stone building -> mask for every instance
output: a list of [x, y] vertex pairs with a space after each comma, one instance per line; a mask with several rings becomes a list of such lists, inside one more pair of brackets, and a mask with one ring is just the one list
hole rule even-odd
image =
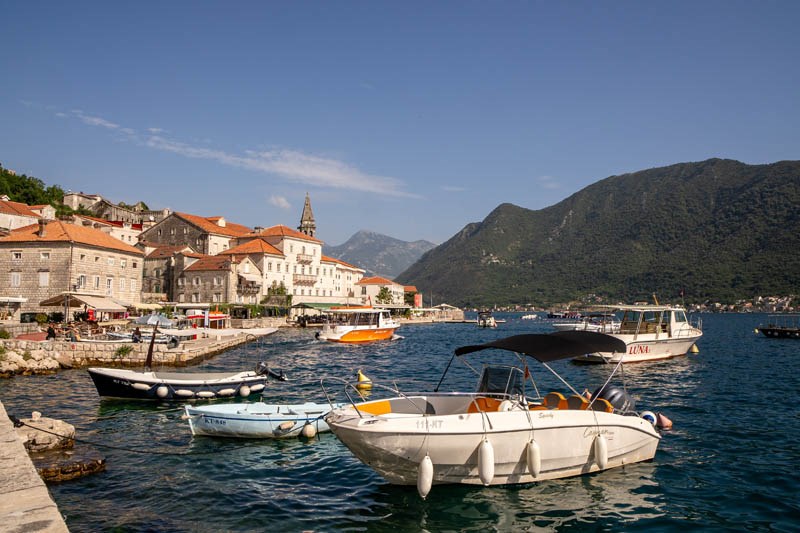
[[375, 277], [363, 278], [356, 283], [357, 289], [356, 296], [360, 299], [362, 304], [367, 304], [371, 303], [374, 305], [378, 304], [378, 296], [382, 289], [387, 288], [391, 297], [391, 301], [383, 303], [394, 305], [404, 305], [405, 286], [382, 277], [374, 276]]
[[90, 212], [96, 217], [106, 220], [124, 222], [131, 224], [139, 224], [150, 225], [158, 222], [168, 216], [172, 212], [168, 209], [156, 210], [146, 209], [142, 201], [131, 207], [117, 205], [98, 195], [92, 195], [81, 193], [69, 192], [64, 195], [63, 203], [74, 210], [84, 208]]
[[69, 220], [74, 224], [89, 227], [100, 230], [121, 241], [134, 247], [138, 242], [138, 238], [142, 231], [142, 224], [113, 220], [108, 220], [97, 217], [85, 215], [73, 214]]
[[[142, 300], [148, 302], [175, 301], [173, 286], [175, 282], [175, 261], [174, 256], [179, 253], [189, 254], [193, 253], [189, 245], [163, 245], [141, 241], [138, 246], [144, 250], [145, 256], [143, 263]], [[200, 258], [202, 254], [195, 254], [195, 257]]]
[[238, 224], [230, 223], [223, 217], [203, 217], [175, 211], [153, 226], [143, 231], [140, 236], [140, 240], [163, 245], [187, 245], [194, 251], [206, 255], [215, 255], [230, 248], [233, 241], [237, 238], [252, 232], [251, 228]]
[[261, 272], [248, 256], [238, 257], [231, 255], [199, 256], [179, 252], [175, 255], [176, 269], [180, 272], [177, 276], [173, 292], [177, 303], [227, 303], [256, 304], [260, 302], [261, 283]]
[[0, 195], [0, 232], [5, 233], [11, 230], [37, 223], [40, 218], [52, 219], [55, 215], [55, 209], [48, 205], [44, 206], [30, 206], [26, 204], [18, 202], [10, 201], [9, 197], [5, 195]]
[[95, 296], [97, 302], [107, 302], [111, 309], [140, 303], [143, 252], [112, 237], [106, 233], [92, 228], [74, 225], [61, 221], [46, 221], [42, 219], [38, 223], [14, 230], [0, 240], [0, 296], [26, 298], [19, 312], [50, 313], [58, 308], [41, 306], [41, 302], [67, 292], [74, 292]]

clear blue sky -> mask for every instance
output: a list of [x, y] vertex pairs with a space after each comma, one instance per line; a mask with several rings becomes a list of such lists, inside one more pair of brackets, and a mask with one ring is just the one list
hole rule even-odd
[[349, 2], [201, 2], [49, 2], [0, 0], [3, 39], [0, 48], [0, 164], [67, 189], [100, 194], [114, 201], [145, 201], [149, 206], [217, 217], [252, 226], [298, 225], [305, 192], [310, 193], [321, 240], [337, 246], [362, 228], [407, 240], [426, 239], [440, 244], [505, 201], [534, 210], [549, 206], [607, 176], [676, 163], [722, 156], [753, 164], [799, 158], [800, 90], [800, 1], [587, 2]]

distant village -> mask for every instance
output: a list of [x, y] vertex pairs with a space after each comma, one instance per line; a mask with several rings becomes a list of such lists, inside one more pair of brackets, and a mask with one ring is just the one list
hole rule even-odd
[[6, 281], [0, 285], [0, 319], [27, 322], [61, 311], [73, 312], [74, 300], [90, 320], [119, 318], [130, 312], [160, 309], [166, 306], [181, 308], [223, 307], [241, 315], [249, 315], [255, 307], [286, 313], [296, 310], [322, 310], [337, 305], [360, 305], [375, 304], [400, 310], [421, 307], [422, 298], [415, 288], [401, 285], [383, 277], [365, 277], [365, 269], [322, 254], [322, 241], [315, 237], [316, 225], [308, 194], [296, 230], [284, 225], [250, 228], [218, 216], [204, 216], [167, 210], [148, 210], [142, 203], [132, 206], [115, 204], [98, 195], [68, 192], [63, 203], [79, 213], [57, 219], [51, 205], [25, 205], [0, 195], [0, 272]]

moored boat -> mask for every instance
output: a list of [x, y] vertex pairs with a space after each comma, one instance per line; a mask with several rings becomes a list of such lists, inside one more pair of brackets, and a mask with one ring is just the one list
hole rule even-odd
[[573, 320], [566, 322], [556, 322], [551, 325], [557, 331], [567, 331], [571, 330], [582, 331], [591, 331], [603, 333], [614, 333], [618, 331], [621, 323], [619, 319], [612, 313], [591, 313], [582, 317], [578, 320]]
[[491, 311], [479, 311], [476, 321], [478, 327], [489, 328], [493, 328], [497, 327], [497, 322]]
[[[223, 404], [200, 406], [186, 405], [184, 409], [192, 434], [197, 435], [221, 437], [252, 438], [281, 438], [294, 437], [302, 435], [310, 437], [318, 433], [330, 431], [329, 427], [323, 417], [331, 410], [332, 406], [326, 403], [322, 404], [310, 402], [291, 405], [269, 404], [261, 402], [247, 403]], [[332, 407], [340, 407], [340, 403]]]
[[574, 358], [574, 362], [597, 363], [616, 363], [620, 361], [627, 363], [665, 359], [686, 354], [703, 335], [700, 323], [695, 324], [689, 323], [684, 307], [665, 305], [631, 305], [627, 306], [608, 306], [608, 310], [618, 310], [623, 312], [619, 327], [616, 331], [607, 334], [622, 341], [626, 344], [626, 350], [616, 352], [602, 351], [590, 353]]
[[[556, 373], [547, 363], [592, 351], [624, 351], [624, 342], [600, 333], [567, 331], [548, 334], [518, 335], [480, 345], [457, 348], [454, 358], [493, 348], [515, 353], [517, 365], [501, 365], [496, 358], [485, 366], [479, 378], [477, 391], [469, 393], [439, 393], [439, 385], [430, 393], [401, 393], [393, 388], [391, 398], [356, 402], [334, 409], [325, 418], [331, 429], [353, 454], [392, 484], [416, 486], [424, 498], [434, 484], [455, 483], [481, 485], [500, 485], [532, 482], [584, 474], [653, 459], [660, 437], [654, 426], [658, 417], [651, 412], [637, 413], [630, 397], [622, 390], [608, 385], [609, 381], [589, 400], [570, 386], [571, 395], [567, 397], [555, 391], [542, 397], [526, 395], [526, 382], [529, 378], [534, 391], [539, 391], [527, 364], [527, 356], [539, 361], [549, 372]], [[355, 385], [348, 384], [346, 390], [353, 390]]]
[[794, 314], [781, 314], [777, 315], [769, 315], [767, 324], [757, 326], [756, 331], [768, 338], [783, 338], [800, 339], [800, 315]]
[[317, 332], [316, 337], [321, 340], [344, 343], [361, 343], [392, 339], [401, 324], [392, 318], [388, 310], [375, 308], [368, 306], [346, 307], [332, 307], [326, 314], [326, 319], [322, 327], [321, 331]]

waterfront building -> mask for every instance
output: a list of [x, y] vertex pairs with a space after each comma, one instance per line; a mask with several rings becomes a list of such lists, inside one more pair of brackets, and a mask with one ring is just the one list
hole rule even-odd
[[[356, 284], [357, 289], [357, 294], [360, 299], [362, 304], [369, 304], [376, 305], [383, 304], [396, 306], [399, 305], [404, 305], [405, 286], [383, 277], [375, 276], [359, 280]], [[390, 301], [380, 301], [379, 296], [382, 291], [388, 295]]]
[[180, 252], [175, 254], [176, 270], [180, 272], [177, 277], [173, 294], [177, 303], [224, 303], [259, 304], [261, 293], [261, 274], [257, 266], [249, 257], [224, 254], [212, 256]]
[[24, 299], [17, 311], [21, 313], [48, 313], [59, 310], [57, 306], [40, 304], [45, 301], [52, 300], [65, 293], [78, 293], [92, 296], [97, 311], [118, 310], [140, 303], [143, 252], [114, 238], [102, 231], [57, 220], [40, 219], [37, 223], [13, 230], [0, 240], [0, 297]]

